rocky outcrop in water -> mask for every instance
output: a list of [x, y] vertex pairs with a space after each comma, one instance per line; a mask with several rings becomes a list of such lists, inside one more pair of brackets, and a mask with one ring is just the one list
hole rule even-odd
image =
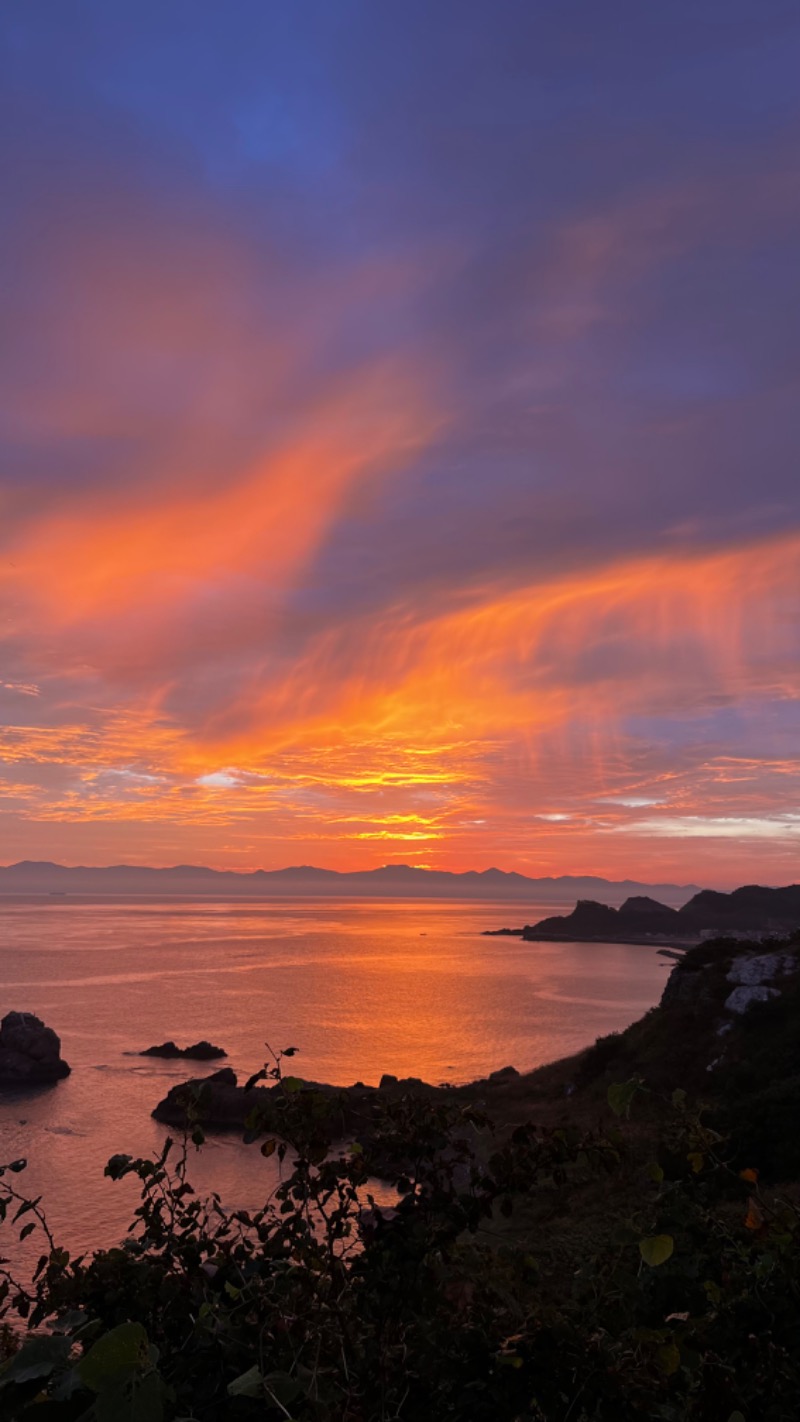
[[142, 1056], [170, 1059], [182, 1058], [201, 1061], [219, 1059], [227, 1056], [225, 1050], [204, 1040], [184, 1048], [179, 1048], [174, 1041], [170, 1040], [158, 1046], [151, 1046], [138, 1054]]
[[204, 1078], [197, 1078], [175, 1085], [153, 1111], [155, 1119], [174, 1126], [183, 1126], [193, 1118], [212, 1128], [241, 1128], [256, 1108], [266, 1130], [279, 1131], [280, 1115], [287, 1090], [292, 1094], [298, 1090], [313, 1091], [327, 1100], [342, 1132], [352, 1129], [354, 1123], [368, 1121], [379, 1095], [384, 1098], [412, 1093], [435, 1096], [439, 1089], [414, 1078], [401, 1079], [384, 1077], [379, 1088], [359, 1083], [346, 1088], [292, 1078], [270, 1087], [240, 1085], [236, 1073], [228, 1066]]
[[194, 1111], [208, 1126], [241, 1127], [252, 1105], [258, 1104], [267, 1093], [263, 1088], [246, 1092], [238, 1084], [238, 1077], [231, 1067], [225, 1067], [204, 1078], [195, 1078], [173, 1086], [152, 1113], [156, 1119], [171, 1125], [185, 1126]]
[[11, 1011], [0, 1022], [0, 1084], [39, 1084], [59, 1081], [70, 1073], [70, 1067], [60, 1056], [61, 1043], [57, 1034], [32, 1013]]

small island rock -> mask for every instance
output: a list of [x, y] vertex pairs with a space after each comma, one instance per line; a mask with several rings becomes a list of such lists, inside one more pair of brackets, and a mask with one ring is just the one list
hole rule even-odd
[[179, 1048], [174, 1041], [170, 1040], [160, 1045], [151, 1047], [141, 1052], [140, 1056], [146, 1056], [170, 1059], [184, 1058], [194, 1060], [213, 1060], [226, 1057], [227, 1053], [223, 1049], [204, 1040], [185, 1048]]
[[69, 1075], [70, 1067], [60, 1056], [61, 1043], [57, 1034], [32, 1013], [11, 1011], [0, 1022], [0, 1082], [4, 1084], [35, 1084], [55, 1082]]

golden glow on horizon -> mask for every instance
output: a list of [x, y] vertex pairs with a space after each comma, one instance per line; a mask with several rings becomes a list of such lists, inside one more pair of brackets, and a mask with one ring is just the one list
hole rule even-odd
[[[787, 652], [787, 618], [800, 604], [800, 539], [791, 536], [712, 553], [669, 552], [516, 588], [488, 587], [456, 610], [443, 606], [415, 619], [404, 608], [363, 619], [354, 638], [347, 627], [310, 637], [302, 656], [234, 685], [220, 710], [182, 716], [170, 707], [170, 687], [124, 707], [94, 709], [90, 720], [66, 719], [63, 724], [6, 726], [0, 730], [0, 754], [16, 768], [13, 792], [21, 819], [34, 823], [177, 827], [185, 834], [227, 828], [252, 849], [229, 848], [239, 868], [284, 860], [283, 843], [336, 845], [336, 867], [359, 867], [365, 860], [348, 856], [347, 845], [380, 843], [383, 859], [409, 842], [425, 841], [442, 867], [476, 867], [494, 861], [532, 871], [590, 870], [623, 862], [632, 871], [647, 846], [648, 864], [670, 853], [656, 844], [679, 836], [730, 839], [738, 823], [743, 837], [788, 849], [797, 833], [773, 794], [800, 795], [800, 761], [723, 755], [665, 767], [643, 751], [628, 723], [665, 707], [674, 716], [767, 695], [795, 703], [800, 697], [800, 673]], [[66, 601], [65, 620], [96, 635], [99, 609], [86, 590], [115, 575], [109, 560], [91, 568], [91, 549], [102, 537], [104, 515], [80, 546], [85, 591]], [[127, 563], [105, 609], [109, 636], [120, 597], [134, 597], [136, 577]], [[286, 555], [283, 570], [319, 537], [318, 509]], [[58, 778], [45, 789], [25, 778], [25, 767], [48, 767]], [[63, 588], [57, 559], [42, 595], [57, 600]], [[200, 570], [203, 550], [191, 540], [183, 568]], [[39, 556], [43, 568], [52, 547], [52, 528], [46, 521]], [[49, 706], [48, 680], [39, 677], [42, 693], [29, 707]], [[724, 796], [737, 786], [737, 813], [728, 815]], [[220, 549], [215, 567], [224, 567], [231, 549]]]

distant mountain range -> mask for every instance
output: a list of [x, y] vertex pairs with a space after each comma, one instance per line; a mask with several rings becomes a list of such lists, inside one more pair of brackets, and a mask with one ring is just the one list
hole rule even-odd
[[353, 896], [525, 900], [558, 904], [600, 894], [607, 903], [620, 904], [631, 895], [655, 893], [662, 902], [678, 906], [698, 892], [697, 885], [647, 884], [632, 880], [614, 881], [595, 876], [565, 876], [536, 878], [492, 868], [461, 873], [424, 869], [402, 864], [390, 865], [368, 871], [342, 872], [310, 866], [299, 866], [270, 871], [259, 869], [251, 872], [221, 871], [189, 864], [165, 868], [123, 865], [103, 867], [69, 867], [48, 862], [26, 861], [0, 868], [0, 894], [213, 897]]

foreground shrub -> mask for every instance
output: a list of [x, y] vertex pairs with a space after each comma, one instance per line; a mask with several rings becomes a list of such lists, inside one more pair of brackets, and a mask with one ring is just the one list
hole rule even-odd
[[[330, 1101], [295, 1077], [282, 1077], [280, 1059], [267, 1071], [282, 1087], [282, 1135], [263, 1139], [255, 1116], [248, 1134], [285, 1163], [286, 1175], [260, 1210], [227, 1211], [217, 1196], [199, 1200], [188, 1179], [188, 1153], [203, 1143], [200, 1123], [153, 1160], [114, 1156], [106, 1170], [111, 1179], [138, 1176], [142, 1198], [127, 1240], [120, 1247], [73, 1260], [50, 1235], [41, 1203], [23, 1198], [20, 1161], [3, 1168], [0, 1213], [24, 1235], [38, 1233], [44, 1246], [32, 1283], [3, 1272], [0, 1300], [7, 1360], [0, 1374], [0, 1414], [4, 1418], [145, 1422], [258, 1418], [273, 1422], [618, 1422], [643, 1417], [681, 1422], [783, 1422], [796, 1417], [800, 1385], [798, 1346], [798, 1213], [792, 1201], [762, 1192], [755, 1169], [729, 1166], [725, 1142], [679, 1092], [663, 1104], [658, 1149], [645, 1161], [626, 1121], [642, 1084], [617, 1084], [608, 1095], [621, 1127], [602, 1136], [520, 1127], [504, 1143], [494, 1140], [488, 1120], [451, 1100], [407, 1097], [386, 1104], [361, 1143], [332, 1152]], [[526, 1230], [517, 1219], [545, 1199], [567, 1227]], [[378, 1208], [369, 1185], [392, 1162], [395, 1206]], [[610, 1200], [591, 1238], [580, 1230], [583, 1202]]]

